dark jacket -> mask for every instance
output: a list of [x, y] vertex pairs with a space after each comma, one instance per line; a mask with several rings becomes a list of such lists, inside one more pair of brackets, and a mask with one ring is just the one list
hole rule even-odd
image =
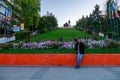
[[[80, 50], [81, 54], [84, 54], [84, 44], [82, 43], [76, 43], [75, 46], [75, 51]], [[79, 44], [79, 48], [78, 50], [78, 46]]]

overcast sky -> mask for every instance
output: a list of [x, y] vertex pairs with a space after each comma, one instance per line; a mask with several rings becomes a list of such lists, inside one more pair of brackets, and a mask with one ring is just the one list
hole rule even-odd
[[103, 10], [105, 9], [105, 4], [106, 0], [42, 0], [41, 3], [41, 16], [46, 15], [47, 11], [52, 12], [56, 17], [58, 21], [59, 26], [61, 26], [66, 22], [69, 20], [71, 21], [71, 25], [75, 25], [77, 20], [81, 18], [83, 14], [84, 16], [85, 14], [85, 16], [90, 14], [94, 9], [94, 7], [96, 4], [101, 5], [100, 9]]

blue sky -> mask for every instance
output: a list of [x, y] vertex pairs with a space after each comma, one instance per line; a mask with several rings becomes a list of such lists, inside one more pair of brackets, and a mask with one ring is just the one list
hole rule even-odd
[[95, 4], [97, 4], [101, 5], [101, 8], [99, 9], [104, 10], [105, 6], [105, 4], [106, 0], [42, 0], [41, 3], [41, 16], [46, 15], [47, 11], [52, 12], [56, 17], [58, 21], [59, 26], [61, 26], [66, 22], [69, 20], [71, 21], [71, 25], [75, 25], [76, 21], [82, 17], [82, 15], [86, 15], [85, 16], [90, 14], [94, 9]]

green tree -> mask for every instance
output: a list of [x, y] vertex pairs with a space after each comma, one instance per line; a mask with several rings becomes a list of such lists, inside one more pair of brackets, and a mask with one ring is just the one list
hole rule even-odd
[[84, 17], [83, 15], [82, 19], [79, 19], [76, 24], [76, 26], [78, 26], [86, 32], [90, 31], [88, 30], [95, 32], [96, 33], [102, 29], [101, 26], [103, 17], [102, 19], [102, 17], [100, 9], [100, 6], [96, 4], [94, 7], [95, 8], [92, 13], [88, 16]]
[[38, 26], [40, 14], [39, 15], [40, 11], [40, 0], [13, 0], [14, 7], [15, 6], [18, 8], [19, 12], [19, 14], [22, 18], [21, 22], [25, 23], [25, 28], [32, 31], [34, 28]]
[[39, 27], [38, 28], [43, 32], [51, 31], [52, 30], [56, 29], [58, 25], [56, 17], [51, 13], [51, 15], [42, 16], [39, 22]]

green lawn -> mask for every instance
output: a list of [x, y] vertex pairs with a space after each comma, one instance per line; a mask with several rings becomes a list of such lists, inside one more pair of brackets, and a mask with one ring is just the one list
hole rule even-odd
[[[37, 41], [35, 42], [39, 41], [37, 42], [41, 41], [54, 40], [60, 39], [59, 38], [63, 37], [64, 41], [70, 41], [74, 39], [74, 37], [80, 38], [84, 38], [85, 36], [87, 37], [91, 37], [92, 39], [92, 35], [88, 34], [85, 33], [75, 29], [59, 29], [46, 33], [42, 34], [37, 36], [31, 37], [31, 41]], [[1, 53], [6, 54], [4, 53], [9, 54], [22, 54], [20, 53], [25, 54], [45, 54], [43, 53], [52, 54], [50, 53], [55, 54], [60, 53], [64, 54], [68, 53], [73, 54], [75, 53], [74, 49], [36, 49], [30, 50], [32, 49], [27, 50], [19, 49], [0, 49], [0, 53], [3, 54]], [[114, 53], [120, 53], [120, 48], [114, 48], [110, 49], [106, 48], [98, 49], [92, 48], [94, 49], [85, 49], [85, 53], [90, 54], [88, 53], [96, 54], [103, 53], [101, 54], [111, 53], [109, 54]]]
[[69, 41], [73, 40], [74, 37], [81, 38], [86, 37], [84, 36], [91, 37], [92, 39], [92, 35], [88, 34], [85, 33], [72, 28], [73, 29], [59, 29], [46, 33], [42, 34], [38, 36], [35, 36], [31, 38], [31, 41], [43, 41], [52, 40], [56, 40], [62, 37], [64, 41]]
[[[20, 53], [25, 54], [46, 54], [44, 53], [51, 54], [55, 54], [59, 53], [66, 54], [66, 53], [73, 54], [75, 53], [74, 49], [38, 49], [30, 50], [32, 49], [27, 50], [19, 49], [0, 49], [0, 54], [22, 54]], [[109, 53], [109, 54], [113, 53], [117, 53], [115, 54], [120, 53], [120, 48], [113, 48], [111, 49], [105, 48], [101, 49], [85, 49], [85, 53], [90, 54], [97, 54], [101, 53], [104, 54]]]

